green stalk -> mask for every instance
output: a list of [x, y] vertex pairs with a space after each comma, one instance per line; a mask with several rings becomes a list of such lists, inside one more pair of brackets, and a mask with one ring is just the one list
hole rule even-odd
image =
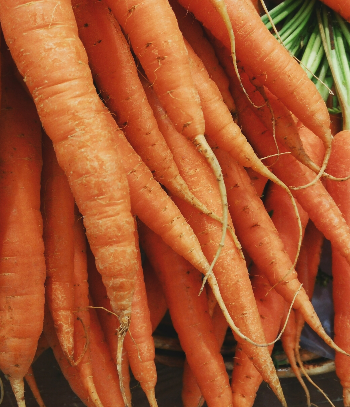
[[292, 21], [288, 24], [287, 24], [281, 29], [279, 33], [281, 38], [284, 43], [288, 43], [298, 35], [306, 25], [310, 18], [312, 14], [313, 8], [315, 4], [316, 0], [310, 0], [308, 4], [303, 8], [301, 8], [302, 12], [296, 14]]
[[[269, 11], [269, 14], [275, 25], [277, 24], [291, 14], [291, 12], [295, 10], [302, 2], [304, 0], [286, 0], [275, 7]], [[269, 18], [266, 14], [261, 17], [262, 21], [269, 30], [272, 28], [271, 21], [270, 23]]]
[[333, 27], [329, 21], [326, 9], [322, 8], [322, 17], [320, 10], [317, 10], [317, 17], [323, 44], [334, 80], [335, 85], [341, 109], [343, 117], [343, 130], [350, 130], [350, 108], [347, 102], [347, 91], [343, 83], [345, 77], [338, 59], [336, 48], [336, 42], [339, 49], [339, 45], [334, 34], [339, 34], [333, 32]]

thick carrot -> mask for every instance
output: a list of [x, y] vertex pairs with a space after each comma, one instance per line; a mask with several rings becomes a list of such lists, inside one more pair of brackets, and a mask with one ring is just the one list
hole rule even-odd
[[[195, 376], [199, 386], [208, 406], [218, 406], [223, 407], [232, 405], [232, 399], [227, 372], [214, 334], [211, 319], [209, 313], [207, 300], [205, 295], [198, 296], [202, 283], [201, 274], [186, 261], [174, 252], [155, 234], [143, 224], [139, 224], [140, 240], [148, 258], [155, 270], [162, 285], [174, 327], [178, 334], [181, 345], [186, 354], [186, 358]], [[197, 346], [200, 339], [201, 347]]]
[[137, 262], [137, 251], [134, 238], [135, 226], [131, 213], [129, 193], [126, 176], [121, 165], [120, 156], [113, 143], [114, 138], [118, 131], [115, 121], [106, 109], [95, 90], [85, 50], [78, 36], [77, 27], [71, 5], [69, 0], [40, 2], [35, 0], [29, 4], [22, 1], [11, 1], [0, 4], [0, 15], [4, 36], [17, 66], [35, 102], [39, 116], [46, 132], [53, 142], [58, 161], [67, 176], [79, 209], [83, 216], [87, 235], [114, 309], [123, 326], [127, 327], [130, 319], [134, 278]]
[[46, 298], [63, 351], [72, 364], [74, 364], [74, 283], [74, 239], [73, 228], [75, 220], [74, 215], [74, 199], [65, 174], [58, 164], [51, 140], [44, 133], [43, 140], [43, 164], [41, 198], [41, 202], [44, 225], [43, 235], [45, 247], [46, 270], [47, 274], [46, 281]]
[[87, 52], [94, 80], [106, 105], [113, 114], [118, 124], [135, 150], [151, 170], [155, 178], [172, 193], [181, 197], [199, 208], [204, 212], [209, 213], [190, 191], [179, 173], [171, 153], [166, 144], [159, 130], [139, 79], [137, 67], [128, 44], [117, 21], [104, 1], [76, 1], [72, 3], [78, 26], [79, 34]]
[[0, 142], [0, 167], [1, 171], [0, 190], [1, 205], [0, 210], [0, 240], [1, 244], [0, 281], [0, 333], [1, 337], [0, 368], [9, 379], [19, 407], [25, 406], [23, 379], [32, 363], [43, 325], [44, 311], [44, 296], [45, 267], [44, 246], [42, 237], [43, 222], [40, 210], [40, 182], [42, 165], [41, 152], [41, 126], [33, 103], [13, 75], [12, 62], [5, 48], [2, 52], [1, 64], [2, 68], [1, 76], [2, 88], [0, 123], [1, 127]]
[[[214, 273], [218, 280], [223, 298], [230, 308], [231, 315], [235, 318], [245, 336], [250, 338], [255, 337], [254, 342], [261, 344], [265, 343], [255, 302], [245, 263], [230, 234], [226, 239], [224, 248], [214, 267]], [[155, 113], [159, 126], [173, 153], [181, 174], [200, 200], [215, 212], [221, 209], [217, 206], [219, 197], [216, 182], [210, 169], [191, 143], [181, 137], [164, 114], [162, 108], [149, 87], [146, 92]], [[218, 222], [193, 212], [184, 201], [180, 201], [174, 197], [175, 201], [192, 226], [202, 246], [204, 252], [209, 259], [213, 258], [216, 252], [215, 237], [219, 232], [220, 228]], [[277, 377], [267, 350], [249, 344], [241, 338], [237, 338], [237, 331], [236, 338], [253, 358], [254, 362], [266, 381], [270, 381], [271, 388], [281, 397], [278, 387]], [[190, 167], [195, 169], [192, 171], [187, 171]]]

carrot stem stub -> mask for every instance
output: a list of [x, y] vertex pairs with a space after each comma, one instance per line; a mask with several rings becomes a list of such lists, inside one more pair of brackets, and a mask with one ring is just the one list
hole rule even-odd
[[128, 325], [130, 317], [132, 296], [137, 263], [137, 250], [135, 246], [135, 226], [131, 211], [127, 179], [121, 165], [119, 155], [112, 142], [118, 131], [117, 125], [99, 98], [95, 89], [85, 50], [78, 36], [78, 32], [70, 1], [66, 0], [49, 0], [44, 2], [35, 0], [31, 2], [9, 0], [0, 4], [0, 18], [5, 39], [16, 64], [26, 83], [35, 103], [42, 123], [47, 133], [53, 142], [58, 161], [68, 178], [73, 194], [84, 220], [87, 235], [114, 310], [124, 325]]

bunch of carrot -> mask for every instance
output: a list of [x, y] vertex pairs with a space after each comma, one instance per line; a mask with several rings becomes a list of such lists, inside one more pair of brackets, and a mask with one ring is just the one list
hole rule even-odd
[[[26, 376], [37, 395], [30, 371], [37, 350], [51, 347], [71, 387], [87, 406], [131, 406], [130, 369], [139, 382], [151, 406], [157, 406], [155, 352], [152, 334], [168, 309], [186, 356], [182, 397], [184, 407], [197, 407], [206, 402], [209, 407], [252, 406], [261, 380], [266, 381], [283, 406], [287, 406], [271, 356], [273, 345], [280, 337], [291, 365], [304, 388], [298, 342], [305, 321], [337, 352], [345, 405], [350, 406], [349, 396], [350, 344], [336, 332], [335, 342], [327, 335], [311, 303], [323, 238], [329, 239], [341, 265], [339, 291], [348, 287], [344, 274], [350, 263], [350, 227], [347, 213], [349, 173], [339, 164], [346, 159], [348, 125], [344, 123], [344, 147], [332, 149], [334, 135], [329, 112], [315, 80], [308, 75], [259, 16], [264, 6], [247, 0], [53, 0], [38, 1], [0, 0], [0, 19], [3, 36], [1, 47], [0, 184], [0, 234], [2, 255], [0, 265], [0, 368], [9, 379], [19, 407], [25, 407], [23, 380]], [[230, 381], [220, 350], [228, 327], [237, 341], [233, 374]], [[350, 13], [345, 4], [327, 3], [347, 19]], [[338, 304], [341, 325], [349, 324], [347, 315]], [[274, 16], [291, 2], [287, 0], [271, 12]], [[322, 4], [312, 0], [304, 13]], [[332, 189], [344, 189], [342, 201]], [[290, 43], [299, 50], [294, 36]], [[344, 115], [347, 97], [341, 109]]]

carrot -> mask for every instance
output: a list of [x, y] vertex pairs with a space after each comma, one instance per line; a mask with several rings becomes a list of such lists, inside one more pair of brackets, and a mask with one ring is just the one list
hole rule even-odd
[[[132, 317], [128, 333], [125, 337], [124, 344], [130, 366], [135, 378], [140, 384], [146, 395], [151, 406], [157, 406], [154, 389], [157, 381], [157, 374], [154, 360], [155, 356], [154, 342], [152, 336], [152, 326], [150, 318], [150, 314], [147, 303], [147, 297], [146, 290], [143, 278], [143, 273], [141, 263], [141, 258], [139, 258], [139, 266], [138, 271], [135, 277], [135, 290], [132, 305]], [[114, 355], [118, 355], [118, 350], [114, 345], [117, 328], [113, 319], [114, 316], [105, 311], [112, 311], [101, 279], [94, 267], [93, 261], [90, 261], [89, 279], [91, 283], [91, 289], [90, 290], [93, 300], [95, 306], [105, 308], [98, 313], [102, 319], [103, 327], [109, 344]]]
[[139, 79], [137, 67], [121, 28], [104, 1], [73, 1], [73, 7], [79, 30], [79, 35], [87, 52], [94, 80], [106, 105], [113, 114], [128, 140], [136, 151], [151, 170], [155, 178], [172, 193], [181, 197], [197, 207], [205, 213], [209, 212], [193, 195], [181, 177], [171, 154], [159, 130]]
[[[0, 15], [4, 37], [19, 70], [35, 102], [39, 116], [46, 132], [53, 142], [58, 162], [68, 178], [73, 194], [84, 220], [87, 235], [109, 295], [113, 302], [112, 307], [124, 327], [129, 325], [134, 278], [136, 272], [137, 254], [134, 237], [135, 227], [131, 211], [127, 179], [122, 167], [120, 157], [113, 142], [118, 130], [115, 122], [104, 106], [95, 89], [84, 48], [78, 37], [77, 27], [70, 2], [65, 0], [59, 3], [50, 0], [44, 3], [37, 1], [30, 3], [29, 7], [22, 7], [24, 2], [11, 1], [0, 5]], [[121, 296], [112, 295], [117, 291]], [[40, 13], [40, 22], [36, 17]]]
[[230, 112], [234, 113], [235, 107], [233, 99], [229, 89], [229, 81], [226, 74], [221, 65], [220, 65], [212, 45], [206, 36], [203, 28], [197, 20], [189, 13], [175, 0], [170, 0], [169, 2], [175, 14], [181, 31], [184, 37], [192, 47], [194, 51], [202, 61], [210, 77], [216, 84], [220, 91], [223, 100]]
[[12, 62], [6, 49], [3, 49], [1, 60], [2, 104], [0, 119], [1, 128], [0, 141], [0, 166], [1, 170], [0, 191], [1, 202], [0, 215], [1, 266], [0, 271], [0, 333], [1, 337], [0, 358], [0, 369], [9, 379], [19, 407], [25, 406], [23, 378], [32, 364], [40, 335], [42, 331], [44, 314], [44, 296], [45, 267], [44, 246], [42, 236], [43, 224], [40, 208], [40, 181], [42, 165], [41, 152], [41, 126], [33, 103], [12, 75]]
[[192, 142], [206, 159], [211, 167], [219, 184], [222, 206], [222, 233], [218, 248], [218, 256], [224, 241], [226, 232], [228, 215], [226, 192], [220, 167], [204, 136], [205, 130], [205, 125], [199, 97], [193, 82], [185, 45], [174, 14], [167, 0], [148, 0], [140, 3], [135, 0], [120, 1], [108, 0], [107, 3], [116, 17], [131, 44], [133, 50], [141, 64], [146, 75], [177, 130]]
[[[344, 349], [349, 351], [350, 347], [349, 338], [347, 334], [348, 326], [350, 315], [348, 311], [347, 300], [348, 296], [347, 289], [349, 285], [350, 271], [350, 267], [336, 247], [332, 245], [332, 264], [333, 286], [334, 322], [335, 342]], [[329, 165], [329, 172], [337, 176], [343, 176], [348, 171], [349, 151], [349, 130], [344, 130], [335, 135], [333, 143], [333, 149]], [[350, 212], [349, 203], [349, 181], [337, 182], [327, 181], [327, 189], [338, 204], [347, 222], [350, 221], [349, 216]], [[344, 406], [350, 406], [350, 393], [349, 370], [350, 366], [347, 358], [336, 354], [335, 361], [336, 373], [340, 380], [343, 387], [343, 392]]]
[[[202, 281], [200, 273], [188, 264], [189, 263], [172, 251], [161, 239], [142, 224], [139, 224], [140, 240], [148, 258], [155, 270], [162, 285], [174, 327], [178, 334], [182, 349], [186, 352], [186, 357], [208, 406], [232, 406], [232, 399], [227, 372], [213, 331], [206, 298], [204, 295], [198, 296]], [[198, 347], [198, 340], [202, 342]]]
[[35, 379], [32, 367], [31, 365], [25, 376], [25, 379], [39, 407], [45, 407], [45, 404], [42, 398], [38, 387]]
[[[95, 259], [88, 246], [87, 258], [88, 260], [88, 273], [89, 293], [91, 297], [92, 306], [95, 308], [97, 317], [105, 338], [110, 353], [114, 364], [116, 365], [118, 353], [118, 342], [116, 339], [116, 333], [118, 332], [119, 322], [113, 313], [110, 301], [106, 293], [106, 289], [103, 284], [102, 279], [96, 268]], [[121, 373], [122, 387], [128, 403], [127, 405], [131, 405], [130, 376], [130, 368], [125, 345], [122, 350], [121, 365], [120, 369]]]
[[150, 318], [152, 326], [152, 332], [154, 332], [165, 315], [168, 308], [166, 302], [162, 288], [162, 287], [156, 274], [148, 259], [144, 259], [142, 264], [145, 284], [146, 288], [147, 298], [148, 307], [150, 312]]
[[321, 0], [322, 2], [342, 16], [343, 18], [349, 22], [350, 22], [350, 8], [348, 3], [340, 0]]
[[82, 383], [77, 367], [70, 364], [63, 351], [59, 342], [54, 325], [51, 315], [47, 306], [45, 308], [45, 315], [43, 331], [46, 338], [54, 354], [56, 360], [60, 367], [62, 373], [66, 379], [73, 391], [83, 402], [87, 407], [95, 407], [95, 405], [89, 396], [89, 395]]
[[[228, 235], [226, 239], [224, 248], [214, 267], [214, 274], [218, 280], [222, 296], [229, 307], [234, 318], [238, 315], [243, 316], [235, 320], [245, 337], [256, 338], [253, 342], [261, 344], [265, 343], [260, 327], [260, 323], [245, 263], [233, 240], [232, 235]], [[215, 212], [221, 208], [217, 207], [219, 197], [215, 179], [206, 163], [190, 143], [181, 137], [164, 114], [154, 94], [149, 87], [146, 92], [155, 113], [160, 128], [174, 156], [180, 171], [190, 188], [193, 187], [194, 192], [200, 200]], [[200, 241], [204, 252], [209, 259], [213, 258], [216, 252], [215, 237], [219, 232], [219, 224], [213, 220], [192, 211], [185, 202], [174, 197], [173, 199], [189, 221]], [[254, 362], [277, 394], [282, 397], [279, 391], [274, 369], [270, 363], [267, 350], [253, 346], [242, 340], [242, 336], [238, 339], [236, 331], [236, 337], [254, 359]], [[195, 168], [190, 172], [188, 168]], [[240, 287], [238, 291], [236, 284]], [[259, 358], [260, 351], [262, 355]]]
[[[282, 311], [285, 303], [282, 297], [273, 289], [264, 275], [255, 265], [251, 271], [253, 289], [266, 339], [269, 342], [274, 341], [278, 334], [282, 317]], [[233, 406], [241, 407], [252, 406], [256, 396], [257, 391], [262, 381], [262, 377], [246, 354], [243, 351], [239, 344], [236, 349], [233, 361], [234, 365], [231, 382], [231, 386], [233, 394]], [[272, 352], [273, 345], [269, 345], [269, 352]]]
[[43, 235], [45, 247], [46, 270], [47, 274], [46, 281], [46, 298], [63, 351], [70, 363], [74, 364], [74, 299], [74, 239], [73, 228], [75, 220], [74, 215], [74, 199], [65, 174], [58, 164], [51, 140], [44, 133], [43, 140], [43, 164], [41, 198], [42, 202], [42, 212], [44, 224], [44, 230]]
[[[326, 153], [324, 161], [324, 167], [330, 153], [331, 143], [330, 120], [326, 106], [315, 86], [308, 78], [305, 72], [299, 65], [270, 33], [266, 28], [251, 3], [247, 0], [242, 1], [230, 0], [226, 2], [227, 12], [231, 21], [234, 33], [237, 58], [246, 69], [254, 73], [254, 77], [260, 85], [264, 85], [294, 114], [324, 142]], [[180, 0], [181, 4], [195, 15], [212, 33], [218, 39], [229, 49], [231, 48], [228, 32], [218, 11], [212, 6], [211, 1], [185, 0]], [[305, 109], [306, 104], [310, 109]]]
[[81, 380], [86, 389], [89, 396], [96, 407], [103, 407], [94, 382], [93, 368], [91, 360], [90, 333], [89, 293], [89, 288], [87, 280], [87, 245], [81, 215], [75, 207], [75, 221], [73, 229], [74, 241], [74, 273], [73, 277], [74, 287], [74, 313], [75, 317], [74, 330], [74, 357]]

